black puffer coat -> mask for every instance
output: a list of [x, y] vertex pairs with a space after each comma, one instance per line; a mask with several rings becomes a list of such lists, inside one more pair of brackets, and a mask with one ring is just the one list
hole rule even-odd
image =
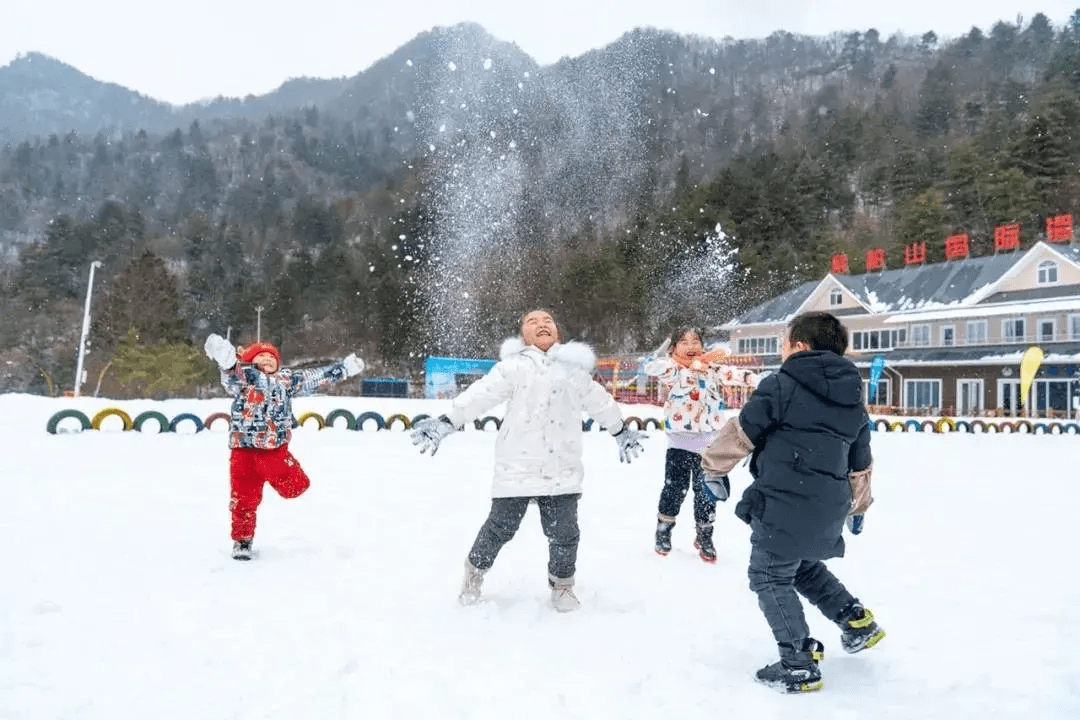
[[764, 378], [739, 415], [740, 426], [754, 447], [750, 468], [754, 479], [735, 508], [736, 515], [752, 526], [752, 542], [785, 558], [812, 560], [843, 556], [844, 550], [842, 530], [853, 499], [847, 473], [852, 470], [863, 470], [871, 464], [869, 421], [862, 399], [862, 378], [852, 362], [831, 352], [806, 351], [791, 355], [777, 373]]

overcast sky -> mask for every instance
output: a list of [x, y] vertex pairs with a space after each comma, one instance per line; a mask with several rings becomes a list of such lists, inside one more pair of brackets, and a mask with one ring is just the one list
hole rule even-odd
[[630, 29], [645, 26], [710, 37], [761, 38], [779, 29], [810, 35], [875, 28], [885, 38], [897, 31], [916, 36], [933, 29], [941, 38], [960, 36], [976, 25], [987, 32], [998, 19], [1013, 22], [1043, 11], [1058, 28], [1069, 19], [1080, 0], [892, 0], [888, 2], [841, 0], [515, 0], [193, 0], [165, 4], [144, 0], [11, 0], [0, 13], [0, 65], [7, 65], [19, 52], [39, 51], [57, 58], [98, 79], [120, 84], [160, 100], [183, 103], [220, 95], [239, 96], [269, 92], [291, 76], [337, 77], [355, 75], [426, 29], [466, 21], [478, 22], [497, 38], [513, 42], [543, 65], [608, 44]]

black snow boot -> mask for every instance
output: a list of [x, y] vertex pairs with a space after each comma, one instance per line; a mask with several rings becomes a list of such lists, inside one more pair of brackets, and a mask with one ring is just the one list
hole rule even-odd
[[703, 561], [711, 564], [717, 562], [717, 554], [714, 546], [712, 537], [713, 533], [713, 524], [699, 524], [696, 527], [697, 534], [694, 546], [699, 551], [699, 555]]
[[849, 653], [856, 653], [874, 646], [884, 638], [886, 633], [874, 620], [873, 614], [856, 602], [843, 611], [836, 622], [842, 630], [842, 648]]
[[672, 548], [671, 537], [672, 531], [675, 524], [675, 519], [665, 516], [659, 515], [655, 535], [655, 553], [665, 556], [669, 554]]
[[823, 687], [823, 680], [817, 664], [813, 662], [806, 666], [790, 666], [785, 661], [780, 660], [757, 671], [756, 676], [757, 681], [772, 688], [784, 693], [795, 693], [816, 691]]

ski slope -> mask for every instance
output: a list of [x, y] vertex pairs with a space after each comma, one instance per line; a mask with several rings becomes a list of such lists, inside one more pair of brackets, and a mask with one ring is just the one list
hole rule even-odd
[[[1076, 436], [874, 434], [876, 499], [862, 535], [848, 540], [848, 555], [829, 566], [875, 613], [889, 636], [874, 649], [850, 657], [840, 650], [837, 629], [808, 607], [811, 632], [827, 645], [822, 692], [786, 697], [753, 682], [753, 672], [776, 657], [776, 648], [746, 582], [749, 530], [721, 504], [716, 533], [719, 563], [706, 566], [695, 554], [689, 502], [675, 530], [672, 556], [654, 555], [652, 537], [665, 448], [663, 434], [651, 432], [642, 459], [621, 467], [609, 435], [590, 432], [585, 444], [586, 476], [577, 590], [584, 609], [564, 616], [547, 608], [546, 545], [534, 507], [485, 580], [486, 603], [463, 609], [456, 601], [464, 557], [488, 509], [494, 432], [467, 431], [449, 437], [435, 458], [418, 455], [405, 432], [298, 429], [291, 448], [313, 480], [309, 493], [287, 502], [268, 489], [259, 516], [255, 562], [230, 560], [226, 437], [223, 430], [158, 435], [122, 432], [115, 416], [98, 432], [46, 434], [45, 421], [60, 408], [77, 407], [91, 414], [111, 402], [1, 395], [0, 507], [0, 717], [4, 720], [278, 720], [352, 718], [498, 719], [517, 718], [779, 718], [822, 719], [1080, 718], [1080, 586], [1074, 556], [1080, 489], [1074, 468], [1080, 445]], [[441, 402], [314, 397], [298, 401], [296, 409], [431, 413]], [[115, 402], [131, 414], [156, 407], [169, 415], [227, 410], [228, 401]], [[750, 478], [742, 466], [732, 476], [733, 491], [740, 494]]]

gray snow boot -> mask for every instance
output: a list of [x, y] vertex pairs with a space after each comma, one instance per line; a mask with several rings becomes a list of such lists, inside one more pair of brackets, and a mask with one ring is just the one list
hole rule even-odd
[[232, 558], [236, 560], [248, 561], [252, 559], [253, 555], [252, 544], [252, 540], [243, 540], [239, 541], [234, 541], [232, 552]]
[[471, 605], [480, 602], [483, 578], [485, 571], [475, 567], [467, 558], [465, 564], [465, 572], [459, 597], [460, 604], [465, 605]]
[[704, 562], [712, 564], [717, 562], [717, 554], [712, 540], [713, 530], [713, 525], [709, 524], [697, 524], [696, 527], [697, 534], [694, 546], [699, 551], [699, 555]]
[[579, 600], [573, 592], [574, 578], [558, 578], [549, 575], [549, 584], [551, 588], [551, 603], [554, 609], [560, 612], [568, 612], [580, 609], [581, 605]]
[[672, 531], [675, 524], [675, 519], [663, 515], [659, 515], [655, 535], [655, 552], [660, 555], [665, 556], [669, 554], [672, 548], [671, 537]]

